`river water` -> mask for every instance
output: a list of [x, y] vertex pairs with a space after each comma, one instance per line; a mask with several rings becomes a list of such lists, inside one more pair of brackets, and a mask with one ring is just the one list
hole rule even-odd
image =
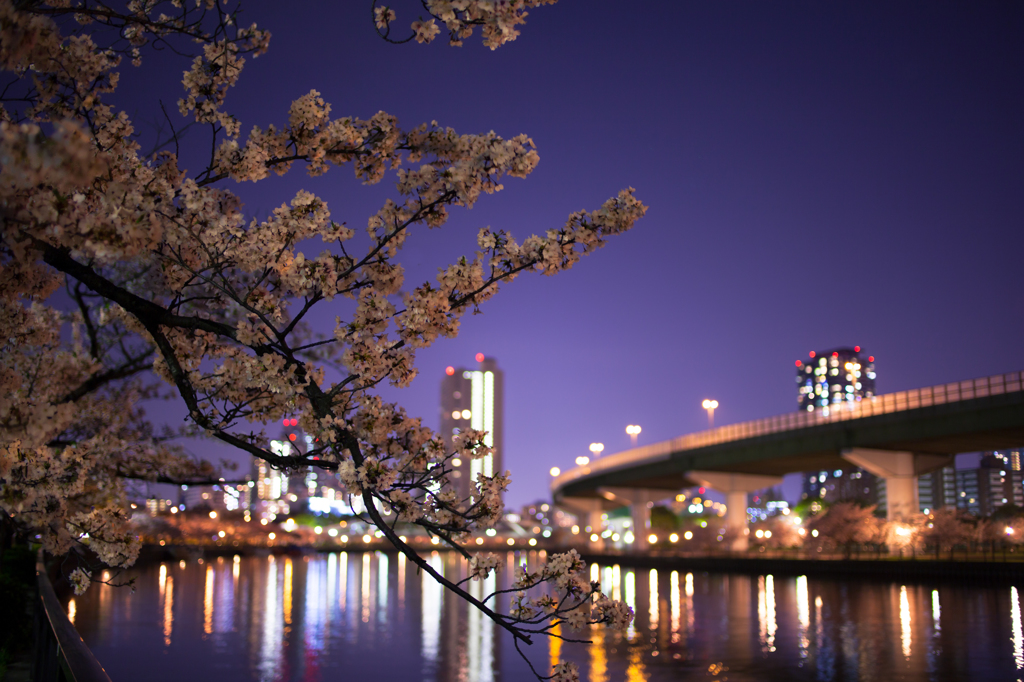
[[[534, 680], [508, 635], [396, 554], [352, 552], [301, 556], [226, 557], [152, 564], [132, 570], [137, 590], [97, 584], [68, 604], [69, 616], [114, 681], [233, 682], [327, 682], [331, 680], [469, 682]], [[532, 664], [545, 675], [559, 658], [578, 662], [582, 679], [592, 682], [694, 680], [713, 682], [828, 680], [1024, 680], [1021, 586], [906, 583], [789, 576], [724, 574], [591, 565], [591, 573], [613, 597], [627, 601], [637, 613], [633, 627], [622, 633], [595, 627], [584, 634], [591, 644], [539, 640], [525, 650]], [[465, 577], [466, 563], [451, 553], [433, 553], [429, 559], [447, 578]], [[507, 568], [485, 582], [468, 583], [476, 597], [506, 586], [511, 573]], [[507, 555], [507, 562], [538, 563], [538, 552]]]

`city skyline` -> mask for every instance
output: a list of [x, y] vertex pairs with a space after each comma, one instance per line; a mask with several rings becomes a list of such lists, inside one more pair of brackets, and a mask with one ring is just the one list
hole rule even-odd
[[[228, 102], [245, 127], [282, 122], [288, 112], [266, 110], [267, 91], [291, 100], [316, 88], [338, 115], [389, 111], [406, 127], [433, 120], [462, 132], [526, 133], [536, 142], [540, 164], [527, 180], [509, 179], [503, 191], [453, 215], [445, 230], [412, 233], [400, 255], [410, 285], [434, 280], [438, 268], [476, 250], [475, 235], [481, 227], [511, 230], [517, 238], [559, 227], [571, 211], [592, 207], [629, 185], [651, 209], [634, 229], [559, 277], [523, 276], [462, 321], [458, 336], [417, 352], [418, 377], [408, 389], [383, 388], [380, 393], [438, 430], [436, 377], [480, 353], [499, 358], [507, 374], [505, 455], [513, 479], [505, 501], [511, 508], [548, 495], [549, 467], [566, 468], [594, 442], [605, 443], [603, 457], [631, 446], [626, 425], [641, 425], [640, 445], [707, 428], [702, 399], [717, 399], [716, 426], [792, 412], [793, 361], [817, 349], [857, 343], [876, 356], [880, 394], [1024, 369], [1019, 340], [1024, 334], [1024, 303], [1015, 262], [1024, 245], [1019, 225], [1024, 206], [1024, 133], [1018, 114], [1024, 107], [1024, 7], [1007, 3], [936, 7], [925, 3], [743, 6], [650, 5], [660, 20], [615, 2], [594, 1], [584, 11], [567, 1], [532, 11], [517, 40], [493, 52], [473, 41], [462, 47], [384, 44], [361, 9], [332, 4], [313, 25], [281, 5], [250, 5], [244, 19], [274, 27], [269, 55], [252, 61]], [[233, 184], [253, 214], [263, 217], [305, 186], [325, 198], [335, 219], [359, 230], [393, 191], [392, 179], [367, 188], [343, 170], [316, 178], [288, 175], [274, 193]], [[179, 92], [180, 69], [148, 82], [124, 67], [120, 97]], [[458, 81], [440, 89], [432, 77], [408, 78], [413, 74], [459, 73]], [[193, 448], [214, 460], [233, 454], [214, 443]], [[181, 419], [182, 408], [161, 405], [169, 423]], [[360, 69], [328, 69], [335, 63], [368, 65]]]

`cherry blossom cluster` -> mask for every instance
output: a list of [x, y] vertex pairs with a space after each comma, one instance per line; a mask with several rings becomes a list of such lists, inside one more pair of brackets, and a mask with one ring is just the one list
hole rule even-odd
[[[540, 570], [532, 572], [525, 566], [515, 568], [511, 614], [523, 623], [540, 626], [543, 632], [563, 623], [575, 630], [580, 630], [591, 624], [602, 623], [616, 629], [624, 629], [632, 622], [633, 612], [626, 604], [608, 599], [600, 590], [600, 582], [589, 580], [586, 574], [586, 564], [574, 549], [565, 553], [552, 555]], [[537, 597], [529, 597], [529, 590], [546, 584], [554, 589]]]
[[[398, 43], [414, 39], [420, 44], [432, 42], [441, 32], [439, 21], [448, 31], [450, 46], [461, 46], [466, 38], [471, 37], [475, 27], [480, 26], [485, 45], [494, 50], [507, 42], [515, 40], [520, 34], [518, 26], [524, 24], [529, 9], [543, 5], [554, 4], [557, 0], [421, 0], [422, 7], [430, 15], [429, 19], [420, 19], [411, 23], [412, 35]], [[397, 19], [396, 11], [388, 6], [374, 4], [374, 22], [382, 37], [389, 39], [391, 26]]]
[[[314, 467], [336, 473], [372, 523], [410, 559], [522, 641], [556, 623], [628, 623], [628, 609], [605, 598], [582, 575], [582, 562], [573, 554], [555, 556], [540, 573], [518, 576], [515, 612], [504, 616], [438, 573], [399, 537], [397, 522], [415, 524], [459, 552], [467, 534], [498, 522], [510, 472], [479, 475], [462, 498], [452, 483], [453, 460], [486, 457], [485, 433], [467, 428], [448, 448], [442, 438], [375, 392], [382, 382], [405, 387], [416, 377], [416, 351], [458, 334], [461, 320], [525, 271], [554, 275], [631, 227], [647, 210], [628, 188], [593, 211], [573, 212], [564, 225], [518, 241], [507, 231], [481, 230], [470, 254], [440, 268], [435, 280], [407, 286], [399, 255], [411, 231], [444, 227], [451, 209], [470, 208], [509, 178], [525, 178], [539, 163], [534, 143], [526, 135], [462, 134], [434, 122], [407, 129], [385, 111], [365, 119], [335, 114], [315, 89], [291, 103], [283, 120], [247, 127], [226, 107], [248, 57], [266, 53], [271, 34], [252, 25], [240, 28], [236, 3], [133, 0], [121, 9], [90, 0], [0, 1], [0, 66], [13, 82], [0, 97], [0, 461], [0, 508], [42, 536], [48, 551], [58, 555], [85, 543], [110, 566], [130, 566], [139, 550], [128, 517], [123, 480], [192, 481], [217, 473], [185, 456], [146, 419], [139, 402], [170, 393], [185, 404], [192, 429], [288, 471]], [[115, 105], [121, 59], [137, 64], [150, 44], [193, 53], [183, 76], [179, 113], [208, 130], [206, 167], [190, 174], [179, 165], [180, 134], [169, 112], [170, 138], [145, 153], [130, 117]], [[254, 219], [224, 182], [264, 182], [302, 165], [312, 177], [347, 164], [366, 185], [393, 177], [396, 189], [359, 231], [334, 218], [326, 200], [301, 190], [263, 219]], [[553, 0], [424, 0], [430, 18], [414, 27], [414, 36], [427, 43], [444, 23], [455, 45], [480, 26], [485, 44], [493, 48], [515, 38], [528, 10]], [[268, 449], [267, 424], [293, 419], [310, 437], [310, 444], [285, 453]], [[374, 20], [385, 36], [397, 16], [393, 9], [375, 5]], [[51, 299], [62, 286], [75, 312], [58, 312]], [[474, 578], [484, 577], [497, 563], [481, 556], [473, 564]], [[312, 322], [325, 314], [335, 321], [330, 333], [318, 333]], [[562, 596], [525, 596], [543, 582]], [[75, 575], [76, 589], [88, 586], [89, 573]]]

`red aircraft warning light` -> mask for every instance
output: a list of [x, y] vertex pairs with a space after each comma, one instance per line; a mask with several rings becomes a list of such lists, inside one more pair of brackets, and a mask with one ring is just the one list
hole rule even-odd
[[288, 435], [289, 440], [294, 442], [297, 438], [297, 435], [293, 433]]
[[479, 362], [483, 362], [486, 356], [482, 353], [477, 353], [475, 356], [476, 361]]
[[859, 345], [854, 347], [855, 352], [859, 353], [861, 349], [861, 348]]
[[872, 362], [874, 361], [874, 357], [873, 356], [869, 356], [868, 360], [870, 361], [868, 362]]
[[454, 367], [450, 366], [448, 366], [445, 371], [446, 375], [450, 376], [454, 375], [455, 369], [454, 371]]
[[795, 366], [798, 367], [800, 367], [802, 364], [802, 362], [798, 360], [795, 361]]
[[813, 350], [809, 353], [809, 357], [813, 359], [814, 357], [815, 359], [816, 354]]

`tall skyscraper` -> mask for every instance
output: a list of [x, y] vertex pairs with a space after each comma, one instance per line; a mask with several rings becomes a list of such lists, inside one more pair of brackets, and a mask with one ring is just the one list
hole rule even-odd
[[801, 410], [811, 411], [822, 410], [827, 414], [830, 406], [850, 402], [855, 402], [875, 395], [875, 376], [874, 357], [861, 358], [859, 345], [852, 348], [837, 348], [819, 352], [810, 352], [808, 362], [796, 360], [796, 379], [798, 390], [798, 402]]
[[503, 470], [503, 373], [497, 366], [496, 360], [477, 353], [478, 369], [448, 367], [441, 383], [440, 404], [441, 408], [440, 431], [448, 447], [452, 446], [452, 438], [463, 429], [470, 428], [489, 432], [483, 442], [493, 449], [493, 454], [481, 458], [468, 461], [458, 458], [452, 461], [454, 482], [461, 498], [469, 496], [474, 488], [472, 483], [480, 472], [489, 477]]
[[[861, 358], [861, 346], [837, 348], [810, 353], [807, 361], [795, 361], [799, 410], [819, 411], [828, 416], [829, 410], [846, 403], [853, 403], [875, 395], [875, 376], [874, 357]], [[886, 502], [884, 482], [860, 468], [851, 466], [833, 471], [804, 472], [802, 499], [814, 498], [830, 502], [844, 500], [861, 500], [884, 509]]]

